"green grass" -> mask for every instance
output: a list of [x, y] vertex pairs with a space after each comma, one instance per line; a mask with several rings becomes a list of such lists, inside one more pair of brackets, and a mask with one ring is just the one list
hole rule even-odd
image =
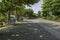
[[60, 22], [60, 17], [58, 16], [53, 16], [55, 17], [49, 16], [45, 17], [42, 18], [53, 21]]

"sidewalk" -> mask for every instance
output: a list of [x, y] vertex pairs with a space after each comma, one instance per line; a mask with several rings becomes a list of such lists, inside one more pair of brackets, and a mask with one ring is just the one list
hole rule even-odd
[[0, 32], [9, 28], [10, 27], [14, 26], [12, 25], [7, 25], [5, 26], [0, 28]]
[[60, 22], [56, 22], [43, 19], [38, 19], [40, 20], [39, 25], [46, 29], [46, 30], [59, 39], [60, 39]]

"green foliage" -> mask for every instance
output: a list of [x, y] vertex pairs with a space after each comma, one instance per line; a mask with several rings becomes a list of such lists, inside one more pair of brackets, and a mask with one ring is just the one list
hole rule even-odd
[[25, 9], [24, 17], [33, 18], [37, 18], [39, 16], [35, 13], [34, 12], [33, 10], [29, 8], [30, 9]]
[[[2, 13], [2, 16], [0, 18], [4, 17], [6, 13], [8, 16], [8, 11], [9, 13], [9, 14], [13, 12], [14, 11], [16, 11], [16, 15], [19, 16], [24, 14], [25, 6], [25, 5], [29, 5], [27, 6], [32, 5], [33, 5], [33, 4], [38, 2], [40, 0], [2, 0], [2, 2], [0, 2], [0, 16]], [[6, 18], [6, 17], [5, 16], [5, 18]]]
[[[11, 10], [15, 10], [16, 6], [20, 6], [24, 4], [25, 5], [30, 5], [38, 2], [40, 0], [2, 0], [2, 2], [0, 2], [0, 12], [6, 12]], [[19, 8], [18, 7], [18, 9], [19, 9]]]
[[45, 19], [54, 20], [55, 21], [60, 20], [60, 0], [43, 0], [42, 9], [43, 15]]
[[25, 14], [24, 15], [28, 17], [32, 17], [33, 15], [33, 10], [31, 9], [26, 9]]
[[38, 17], [42, 16], [41, 15], [41, 11], [38, 11]]
[[56, 15], [60, 15], [60, 0], [43, 0], [42, 11], [43, 9], [43, 14], [49, 15], [49, 13], [51, 13], [56, 16]]
[[33, 17], [36, 18], [38, 17], [38, 14], [34, 13], [33, 12]]
[[21, 6], [23, 4], [30, 5], [38, 2], [40, 0], [2, 0], [2, 2], [0, 2], [0, 10], [5, 12], [10, 10], [14, 10], [16, 6]]
[[23, 16], [23, 15], [25, 12], [25, 5], [20, 5], [22, 6], [16, 6], [16, 8], [15, 8], [17, 12], [16, 14], [19, 16]]

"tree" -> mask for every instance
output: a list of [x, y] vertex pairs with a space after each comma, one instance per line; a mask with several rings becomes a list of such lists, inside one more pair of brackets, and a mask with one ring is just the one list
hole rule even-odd
[[26, 9], [25, 14], [24, 15], [30, 18], [33, 16], [33, 12], [35, 12], [31, 9]]
[[16, 6], [16, 12], [17, 20], [19, 20], [21, 16], [23, 16], [25, 12], [25, 5], [20, 5], [22, 6]]
[[41, 14], [41, 11], [38, 11], [38, 15], [40, 18]]
[[[11, 10], [15, 8], [16, 6], [20, 6], [24, 4], [24, 5], [31, 5], [38, 2], [39, 0], [2, 0], [1, 4], [3, 4], [4, 6], [1, 5], [2, 7], [1, 8], [5, 11]], [[3, 7], [3, 8], [2, 7]], [[5, 9], [5, 10], [4, 10]]]
[[59, 8], [60, 4], [60, 1], [59, 3], [60, 0], [47, 0], [43, 0], [42, 11], [43, 11], [43, 15], [48, 16], [54, 15], [55, 16], [60, 15], [60, 6]]
[[45, 17], [49, 15], [49, 12], [51, 8], [50, 2], [53, 0], [43, 0], [42, 8], [43, 16]]
[[38, 2], [40, 0], [2, 0], [2, 2], [0, 2], [0, 11], [2, 12], [6, 12], [12, 10], [14, 10], [16, 6], [20, 6], [24, 4], [25, 5], [31, 5]]
[[[0, 11], [2, 15], [3, 13], [3, 17], [6, 13], [7, 15], [14, 11], [16, 11], [16, 14], [19, 15], [23, 15], [24, 6], [21, 5], [29, 5], [27, 6], [33, 5], [33, 4], [38, 2], [40, 0], [2, 0], [2, 2], [0, 2]], [[19, 12], [20, 12], [20, 13], [19, 14]]]

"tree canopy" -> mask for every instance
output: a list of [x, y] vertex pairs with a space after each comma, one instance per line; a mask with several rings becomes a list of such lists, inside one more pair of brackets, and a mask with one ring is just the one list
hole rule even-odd
[[25, 16], [32, 17], [33, 16], [33, 12], [35, 12], [31, 9], [26, 9], [25, 12], [24, 16], [25, 14]]
[[4, 11], [5, 12], [14, 8], [16, 5], [21, 6], [23, 4], [27, 5], [31, 5], [38, 2], [40, 0], [2, 0], [2, 2], [0, 2], [0, 11]]
[[47, 15], [51, 15], [50, 14], [57, 16], [55, 15], [60, 15], [60, 0], [43, 0], [43, 3], [42, 8], [43, 14]]
[[[33, 5], [33, 4], [38, 2], [40, 0], [2, 0], [0, 3], [0, 14], [6, 15], [4, 14], [6, 13], [7, 15], [7, 12], [11, 11], [9, 12], [13, 11], [17, 11], [17, 15], [23, 15], [24, 11], [25, 5], [29, 5], [27, 6], [32, 5]], [[21, 13], [18, 13], [19, 12]]]

